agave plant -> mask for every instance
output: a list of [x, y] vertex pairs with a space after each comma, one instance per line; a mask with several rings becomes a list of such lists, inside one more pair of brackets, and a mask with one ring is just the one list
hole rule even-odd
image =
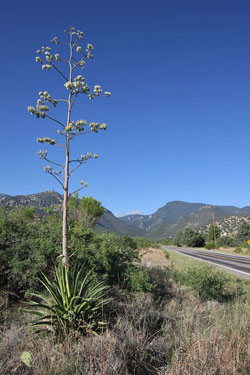
[[56, 336], [65, 337], [72, 331], [80, 331], [84, 333], [90, 330], [95, 332], [106, 324], [101, 320], [102, 314], [103, 306], [108, 303], [110, 299], [104, 299], [108, 288], [103, 282], [96, 282], [91, 272], [88, 272], [81, 281], [82, 268], [76, 266], [71, 269], [61, 266], [55, 269], [56, 280], [52, 283], [43, 273], [43, 278], [40, 280], [47, 291], [48, 295], [41, 293], [30, 293], [30, 296], [37, 298], [39, 302], [29, 300], [28, 305], [32, 306], [36, 309], [26, 309], [25, 311], [39, 317], [30, 323], [34, 326], [55, 332]]

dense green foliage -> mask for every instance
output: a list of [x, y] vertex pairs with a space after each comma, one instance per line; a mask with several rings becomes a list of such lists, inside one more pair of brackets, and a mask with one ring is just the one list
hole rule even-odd
[[212, 223], [209, 225], [207, 239], [208, 242], [213, 241], [217, 241], [220, 236], [220, 230], [217, 225], [216, 223]]
[[[55, 214], [48, 215], [41, 218], [36, 216], [33, 209], [22, 208], [15, 210], [0, 208], [0, 254], [1, 288], [18, 295], [24, 295], [27, 290], [41, 290], [40, 278], [42, 271], [51, 280], [53, 273], [54, 266], [59, 263], [61, 251], [61, 234], [62, 226], [60, 217]], [[86, 272], [92, 269], [97, 279], [104, 277], [110, 285], [117, 284], [125, 288], [136, 290], [140, 289], [144, 290], [149, 288], [146, 277], [144, 281], [143, 274], [137, 274], [137, 267], [135, 263], [138, 259], [137, 247], [143, 240], [103, 233], [96, 234], [93, 229], [84, 227], [78, 219], [70, 217], [69, 236], [70, 246], [69, 250], [72, 261], [72, 265], [77, 264], [83, 265]]]
[[207, 243], [206, 242], [205, 248], [209, 250], [214, 249], [218, 249], [219, 246], [215, 243], [216, 242], [212, 240], [210, 241]]
[[198, 267], [191, 267], [187, 268], [184, 272], [179, 272], [175, 270], [170, 270], [169, 273], [174, 280], [178, 282], [192, 287], [197, 293], [199, 297], [203, 300], [216, 300], [220, 302], [227, 301], [235, 298], [244, 293], [243, 289], [244, 289], [240, 280], [238, 284], [233, 284], [229, 276], [222, 272], [217, 270], [210, 266], [204, 265]]
[[237, 241], [240, 242], [244, 242], [250, 239], [250, 224], [246, 222], [243, 222], [240, 226], [237, 233]]
[[216, 242], [219, 247], [233, 247], [235, 244], [235, 239], [233, 237], [229, 236], [222, 236], [218, 238]]
[[179, 231], [177, 232], [175, 238], [174, 236], [173, 244], [177, 246], [199, 247], [203, 247], [205, 243], [204, 236], [203, 238], [202, 234], [188, 227], [186, 227], [184, 231], [184, 232]]
[[68, 204], [70, 216], [73, 220], [77, 220], [79, 222], [86, 228], [93, 227], [95, 224], [98, 218], [102, 216], [104, 212], [104, 208], [99, 201], [96, 200], [92, 197], [87, 197], [83, 196], [79, 199], [77, 194], [75, 194], [75, 195], [71, 197]]
[[12, 210], [5, 208], [0, 208], [0, 247], [1, 287], [18, 295], [23, 294], [29, 289], [36, 288], [39, 286], [38, 277], [42, 271], [49, 277], [54, 266], [61, 251], [61, 218], [55, 215], [46, 216], [41, 219], [35, 218], [33, 209], [23, 208], [16, 210]]

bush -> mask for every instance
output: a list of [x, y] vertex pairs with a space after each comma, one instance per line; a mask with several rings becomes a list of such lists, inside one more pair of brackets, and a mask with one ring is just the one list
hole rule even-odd
[[166, 250], [164, 250], [165, 257], [168, 259], [170, 259], [170, 252]]
[[[54, 276], [53, 268], [57, 265], [61, 258], [61, 235], [62, 225], [61, 218], [55, 214], [45, 216], [41, 218], [34, 215], [34, 211], [30, 209], [25, 209], [11, 210], [3, 207], [0, 211], [0, 270], [1, 274], [0, 287], [19, 296], [23, 296], [26, 291], [33, 290], [41, 290], [40, 278], [42, 271], [48, 278], [52, 280]], [[112, 284], [120, 284], [126, 287], [131, 287], [128, 283], [128, 274], [131, 270], [131, 266], [135, 261], [139, 260], [136, 241], [129, 237], [103, 233], [97, 234], [90, 228], [84, 228], [79, 220], [75, 220], [71, 218], [69, 224], [69, 249], [70, 255], [74, 255], [71, 259], [72, 265], [77, 264], [84, 265], [86, 271], [93, 269], [97, 279], [104, 276], [107, 278], [107, 283]]]
[[232, 237], [228, 236], [222, 236], [217, 239], [217, 243], [219, 247], [233, 247], [235, 245], [235, 241]]
[[198, 292], [199, 297], [203, 300], [216, 300], [221, 301], [225, 299], [224, 293], [225, 289], [228, 279], [223, 273], [218, 271], [214, 271], [212, 267], [203, 266], [202, 268], [193, 268], [188, 271], [188, 277], [190, 280], [190, 285], [194, 287]]
[[210, 241], [205, 245], [205, 249], [211, 250], [212, 249], [218, 249], [218, 245], [216, 245], [214, 241]]
[[175, 270], [169, 271], [172, 278], [176, 281], [180, 283], [185, 285], [190, 286], [196, 291], [199, 297], [203, 300], [216, 300], [220, 302], [228, 301], [234, 298], [243, 294], [243, 288], [240, 282], [236, 285], [232, 283], [227, 275], [220, 271], [215, 270], [213, 267], [204, 265], [200, 267], [192, 267], [185, 271], [179, 272]]
[[126, 274], [127, 278], [124, 281], [125, 284], [127, 289], [133, 292], [138, 292], [142, 291], [147, 292], [151, 291], [153, 287], [149, 280], [147, 273], [143, 270], [136, 267], [130, 266], [127, 270]]
[[176, 246], [181, 247], [183, 243], [183, 234], [181, 230], [178, 230], [173, 240], [173, 244]]
[[236, 247], [234, 250], [234, 252], [238, 254], [238, 253], [242, 253], [242, 248], [240, 247]]
[[85, 268], [89, 270], [93, 268], [97, 276], [97, 277], [104, 276], [106, 277], [107, 281], [110, 285], [119, 284], [125, 288], [127, 284], [126, 282], [128, 273], [131, 266], [135, 261], [139, 260], [138, 253], [135, 242], [131, 238], [127, 237], [117, 236], [113, 234], [109, 234], [105, 233], [97, 234], [90, 230], [86, 231], [82, 228], [81, 233], [72, 239], [74, 246], [75, 255], [74, 257], [78, 263], [85, 265]]
[[204, 238], [201, 233], [198, 232], [189, 227], [186, 227], [183, 234], [180, 230], [179, 230], [174, 238], [173, 242], [175, 246], [179, 246], [180, 247], [184, 245], [190, 247], [203, 247], [205, 242]]
[[10, 292], [22, 295], [29, 289], [39, 289], [40, 285], [39, 278], [42, 271], [49, 275], [53, 273], [53, 268], [61, 251], [61, 219], [55, 215], [46, 216], [41, 219], [34, 215], [34, 210], [25, 208], [21, 208], [16, 210], [11, 210], [3, 207], [0, 211], [0, 251], [1, 277], [0, 286]]

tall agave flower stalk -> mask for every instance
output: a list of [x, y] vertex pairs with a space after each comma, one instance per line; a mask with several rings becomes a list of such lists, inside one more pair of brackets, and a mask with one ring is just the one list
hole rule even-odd
[[[58, 144], [57, 140], [49, 137], [37, 138], [37, 142], [42, 143], [46, 143], [52, 146], [56, 146], [63, 147], [65, 151], [65, 159], [63, 163], [53, 161], [48, 158], [48, 152], [44, 150], [40, 150], [38, 154], [40, 158], [50, 163], [43, 169], [56, 179], [63, 189], [63, 214], [62, 237], [62, 262], [64, 266], [69, 265], [68, 242], [68, 226], [67, 222], [68, 214], [68, 202], [69, 196], [88, 186], [87, 182], [80, 181], [81, 186], [71, 193], [69, 191], [69, 183], [70, 177], [82, 164], [86, 163], [89, 159], [98, 157], [98, 155], [88, 152], [72, 159], [70, 156], [70, 143], [74, 138], [87, 133], [98, 133], [99, 130], [106, 130], [108, 126], [104, 123], [92, 122], [82, 119], [74, 121], [72, 118], [72, 109], [75, 102], [78, 97], [83, 94], [87, 96], [90, 101], [96, 97], [104, 96], [108, 97], [112, 94], [106, 90], [105, 93], [100, 85], [96, 85], [91, 89], [86, 80], [81, 74], [77, 74], [78, 69], [84, 70], [87, 60], [93, 59], [93, 52], [94, 48], [92, 44], [87, 44], [84, 49], [80, 44], [83, 37], [83, 32], [72, 27], [69, 31], [65, 30], [68, 40], [67, 42], [59, 41], [58, 37], [52, 38], [51, 42], [56, 45], [60, 45], [65, 46], [68, 50], [68, 57], [64, 58], [58, 53], [52, 54], [51, 47], [44, 46], [37, 50], [36, 62], [40, 63], [42, 69], [47, 71], [54, 70], [64, 82], [66, 93], [65, 98], [55, 99], [46, 91], [40, 91], [36, 106], [29, 106], [28, 111], [37, 118], [48, 119], [54, 122], [59, 128], [56, 133], [64, 140]], [[57, 107], [59, 103], [67, 106], [67, 115], [64, 122], [61, 121], [49, 115], [50, 106]]]

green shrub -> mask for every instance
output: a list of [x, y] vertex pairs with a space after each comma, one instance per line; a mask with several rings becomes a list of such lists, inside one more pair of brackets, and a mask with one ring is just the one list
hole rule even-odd
[[188, 277], [190, 281], [190, 285], [194, 287], [197, 291], [199, 296], [202, 300], [211, 300], [211, 299], [220, 301], [224, 300], [224, 295], [225, 287], [227, 283], [228, 279], [223, 273], [218, 271], [214, 271], [212, 267], [204, 266], [200, 268], [195, 268], [189, 269], [187, 277]]
[[211, 250], [212, 249], [218, 249], [218, 245], [216, 245], [214, 241], [210, 241], [205, 245], [205, 249]]
[[242, 253], [242, 248], [240, 247], [236, 247], [234, 250], [234, 252], [238, 254], [238, 253]]
[[142, 291], [147, 292], [151, 291], [153, 286], [152, 285], [149, 280], [147, 273], [143, 270], [136, 267], [130, 266], [127, 270], [126, 274], [127, 278], [124, 281], [127, 289], [131, 290], [133, 292], [138, 292]]
[[230, 236], [222, 236], [217, 239], [217, 243], [219, 247], [231, 247], [235, 245], [235, 239], [234, 239]]
[[170, 259], [170, 252], [168, 250], [164, 250], [165, 257], [168, 259]]
[[189, 247], [203, 247], [205, 242], [205, 240], [201, 233], [198, 232], [193, 230], [192, 228], [186, 227], [183, 234], [182, 239], [182, 244], [183, 244]]
[[94, 272], [96, 273], [97, 277], [101, 276], [105, 276], [109, 285], [119, 284], [122, 286], [126, 285], [125, 281], [127, 277], [128, 270], [133, 263], [134, 262], [139, 260], [138, 253], [135, 243], [132, 238], [103, 233], [99, 234], [81, 229], [82, 232], [72, 239], [74, 246], [75, 258], [79, 264], [84, 264], [87, 270], [94, 268]]
[[176, 281], [180, 283], [185, 285], [190, 286], [194, 289], [202, 300], [216, 300], [220, 302], [227, 301], [231, 300], [237, 296], [241, 296], [244, 292], [241, 283], [234, 285], [228, 276], [222, 272], [217, 270], [210, 266], [204, 265], [200, 267], [192, 267], [188, 268], [186, 272], [181, 272], [174, 270], [169, 270], [169, 275]]
[[16, 210], [12, 210], [5, 208], [0, 208], [0, 266], [1, 276], [0, 287], [18, 295], [23, 295], [27, 289], [38, 289], [40, 286], [39, 278], [42, 271], [49, 275], [53, 274], [53, 268], [61, 251], [61, 219], [55, 215], [46, 216], [41, 219], [34, 217], [34, 210], [25, 208], [21, 208]]

